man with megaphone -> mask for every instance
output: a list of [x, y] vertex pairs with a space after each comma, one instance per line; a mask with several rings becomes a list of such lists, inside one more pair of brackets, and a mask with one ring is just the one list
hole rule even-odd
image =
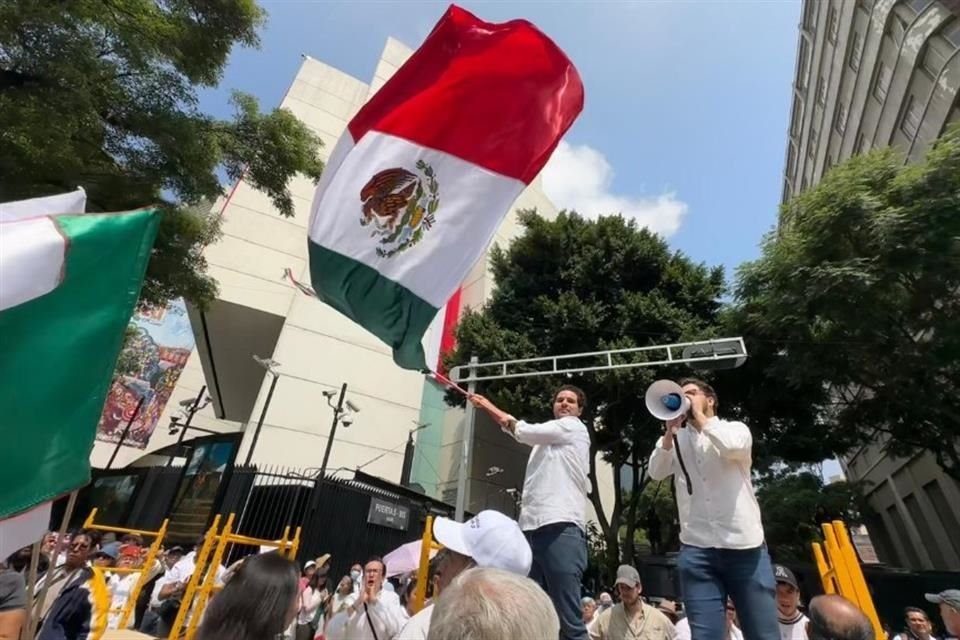
[[658, 440], [650, 458], [648, 472], [651, 479], [662, 480], [673, 474], [681, 528], [678, 568], [685, 609], [690, 623], [692, 640], [725, 640], [727, 636], [725, 604], [729, 594], [735, 605], [745, 640], [779, 640], [774, 578], [771, 562], [766, 549], [759, 506], [751, 483], [752, 436], [747, 426], [741, 422], [720, 420], [717, 416], [718, 398], [713, 388], [703, 380], [690, 378], [676, 383], [666, 380], [654, 382], [646, 393], [646, 405], [650, 412], [665, 423], [663, 436]]

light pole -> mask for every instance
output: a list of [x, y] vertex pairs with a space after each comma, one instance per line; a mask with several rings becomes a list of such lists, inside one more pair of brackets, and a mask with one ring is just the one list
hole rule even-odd
[[253, 354], [253, 359], [257, 364], [265, 369], [272, 377], [271, 383], [254, 432], [250, 446], [248, 450], [245, 462], [245, 466], [250, 466], [253, 453], [257, 443], [266, 414], [271, 402], [274, 391], [279, 377], [274, 368], [281, 365], [277, 362], [268, 358], [262, 358]]
[[204, 397], [207, 388], [204, 384], [197, 396], [193, 401], [188, 400], [180, 402], [181, 408], [181, 413], [184, 413], [184, 408], [189, 407], [185, 412], [186, 416], [186, 420], [184, 424], [180, 425], [180, 416], [172, 416], [169, 431], [171, 436], [180, 431], [177, 442], [177, 446], [171, 454], [165, 466], [169, 468], [172, 464], [176, 453], [180, 446], [188, 429], [192, 429], [213, 434], [220, 433], [217, 432], [190, 426], [195, 414], [210, 404], [212, 400], [211, 396]]
[[345, 398], [348, 384], [345, 381], [342, 385], [336, 405], [332, 404], [332, 399], [336, 392], [332, 390], [324, 391], [323, 395], [326, 399], [328, 404], [333, 410], [333, 418], [319, 474], [321, 482], [323, 481], [338, 426], [341, 422], [345, 428], [350, 426], [353, 422], [352, 414], [359, 413], [359, 408], [353, 403]]

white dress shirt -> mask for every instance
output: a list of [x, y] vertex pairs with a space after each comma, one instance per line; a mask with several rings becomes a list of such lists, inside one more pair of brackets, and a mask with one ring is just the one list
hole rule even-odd
[[[388, 640], [394, 637], [401, 629], [408, 618], [406, 610], [400, 605], [399, 598], [395, 593], [381, 590], [375, 603], [367, 604], [355, 603], [356, 611], [349, 615], [344, 626], [344, 640]], [[376, 633], [370, 628], [371, 620]]]
[[[180, 582], [187, 583], [194, 572], [196, 568], [196, 551], [192, 551], [184, 556], [171, 568], [166, 571], [156, 582], [151, 599], [151, 606], [155, 607], [159, 607], [161, 603], [158, 596], [165, 585]], [[222, 586], [224, 582], [224, 575], [226, 571], [222, 565], [218, 565], [216, 571], [215, 584]]]
[[526, 469], [519, 523], [522, 530], [529, 531], [554, 523], [571, 522], [585, 530], [586, 514], [586, 497], [589, 491], [588, 474], [589, 470], [590, 440], [586, 427], [578, 417], [565, 416], [540, 424], [532, 424], [521, 420], [516, 423], [514, 436], [517, 441], [532, 446]]
[[429, 604], [409, 619], [400, 632], [395, 636], [393, 640], [427, 640], [434, 608], [434, 604]]
[[[652, 480], [662, 480], [673, 474], [681, 528], [680, 541], [685, 544], [702, 548], [748, 549], [759, 547], [764, 541], [760, 511], [750, 479], [752, 435], [744, 423], [724, 421], [712, 416], [700, 432], [691, 426], [679, 430], [675, 437], [674, 447], [670, 450], [664, 449], [662, 436], [658, 441], [649, 461], [648, 473]], [[687, 482], [677, 459], [675, 449], [679, 449], [690, 478], [692, 495], [688, 491]]]

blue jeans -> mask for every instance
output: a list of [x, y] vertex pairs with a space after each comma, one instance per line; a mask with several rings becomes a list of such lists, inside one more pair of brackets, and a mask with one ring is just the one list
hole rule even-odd
[[553, 523], [525, 533], [531, 547], [533, 559], [530, 575], [547, 593], [555, 606], [560, 622], [560, 640], [588, 640], [588, 634], [584, 625], [580, 606], [582, 577], [587, 565], [587, 551], [585, 533], [574, 523]]
[[780, 640], [775, 599], [775, 582], [770, 559], [765, 545], [751, 549], [704, 548], [682, 545], [678, 566], [684, 605], [690, 625], [692, 640], [727, 640], [725, 604], [728, 595], [732, 598], [745, 640]]

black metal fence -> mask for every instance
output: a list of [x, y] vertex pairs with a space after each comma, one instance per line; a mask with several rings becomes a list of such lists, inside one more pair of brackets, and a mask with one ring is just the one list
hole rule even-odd
[[[381, 556], [403, 544], [421, 538], [427, 514], [452, 516], [454, 507], [358, 471], [352, 479], [329, 477], [321, 482], [315, 476], [296, 469], [275, 466], [243, 466], [231, 467], [200, 482], [184, 473], [183, 466], [134, 468], [95, 472], [93, 480], [79, 495], [71, 526], [79, 527], [94, 506], [99, 508], [97, 523], [148, 530], [159, 529], [164, 518], [170, 518], [166, 544], [192, 545], [209, 526], [216, 515], [235, 514], [233, 530], [243, 535], [266, 540], [279, 540], [288, 524], [292, 532], [299, 526], [302, 530], [298, 559], [302, 562], [325, 553], [331, 554], [331, 578], [335, 580], [346, 574], [353, 563], [363, 563], [372, 556]], [[232, 550], [230, 560], [257, 550], [238, 547]], [[53, 522], [59, 523], [63, 512], [54, 510]]]

